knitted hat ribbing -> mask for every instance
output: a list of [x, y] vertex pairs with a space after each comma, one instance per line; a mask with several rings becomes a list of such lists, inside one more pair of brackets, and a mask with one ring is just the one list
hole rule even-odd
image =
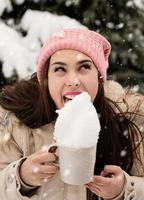
[[66, 49], [76, 50], [85, 54], [90, 57], [93, 61], [96, 67], [100, 73], [104, 81], [106, 80], [107, 76], [108, 60], [111, 50], [111, 46], [107, 39], [98, 33], [95, 32], [84, 28], [77, 29], [79, 28], [74, 28], [72, 29], [66, 29], [54, 34], [47, 39], [49, 40], [46, 41], [41, 49], [40, 55], [38, 61], [37, 70], [37, 74], [38, 80], [41, 84], [42, 79], [43, 81], [45, 63], [46, 63], [49, 57], [53, 55], [56, 51]]

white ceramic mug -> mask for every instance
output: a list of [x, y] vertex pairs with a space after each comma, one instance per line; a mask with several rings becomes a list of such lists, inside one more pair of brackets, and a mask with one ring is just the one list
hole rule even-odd
[[[60, 145], [62, 146], [58, 146], [59, 164], [60, 169], [60, 173], [62, 181], [68, 184], [76, 185], [80, 185], [85, 184], [90, 182], [94, 174], [94, 169], [96, 158], [96, 146], [94, 146], [86, 148], [72, 148], [64, 146]], [[52, 152], [52, 148], [56, 148], [56, 144], [53, 144], [49, 146], [49, 152]]]

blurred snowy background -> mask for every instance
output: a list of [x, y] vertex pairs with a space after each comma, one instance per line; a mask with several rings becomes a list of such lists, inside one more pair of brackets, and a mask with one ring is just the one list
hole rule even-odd
[[83, 0], [0, 0], [0, 87], [6, 84], [10, 81], [14, 81], [28, 76], [33, 73], [35, 69], [40, 48], [43, 43], [49, 35], [56, 31], [60, 31], [63, 27], [71, 27], [86, 26], [93, 30], [97, 31], [106, 36], [112, 45], [112, 53], [110, 59], [109, 78], [119, 81], [125, 86], [132, 85], [134, 90], [144, 93], [144, 0], [123, 0], [119, 1], [111, 0], [91, 0], [87, 1]]

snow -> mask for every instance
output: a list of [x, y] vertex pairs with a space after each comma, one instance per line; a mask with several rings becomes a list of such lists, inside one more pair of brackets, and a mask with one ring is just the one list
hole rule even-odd
[[135, 1], [129, 0], [126, 5], [128, 7], [133, 7], [135, 3], [135, 5], [136, 7], [142, 9], [144, 9], [144, 1], [142, 0], [133, 0]]
[[31, 172], [35, 173], [38, 173], [39, 169], [38, 167], [34, 167], [33, 171]]
[[66, 6], [68, 7], [72, 5], [76, 5], [75, 6], [79, 4], [80, 0], [67, 0], [65, 3]]
[[143, 0], [134, 0], [135, 5], [139, 8], [144, 9], [144, 4]]
[[140, 88], [140, 86], [138, 85], [136, 85], [131, 88], [132, 92], [137, 93], [135, 92], [139, 92]]
[[43, 198], [47, 197], [48, 193], [44, 192], [46, 193], [43, 193]]
[[25, 2], [25, 0], [12, 0], [16, 3], [15, 4], [19, 5]]
[[65, 104], [65, 106], [61, 109], [57, 111], [58, 115], [59, 115], [56, 121], [55, 126], [54, 135], [58, 145], [61, 145], [73, 148], [85, 148], [94, 146], [98, 143], [97, 142], [99, 136], [100, 128], [100, 124], [97, 112], [91, 101], [91, 99], [88, 93], [84, 92], [79, 95], [78, 95], [72, 100]]
[[[35, 71], [38, 57], [41, 46], [48, 37], [56, 32], [60, 31], [64, 28], [83, 27], [79, 22], [66, 16], [59, 16], [46, 12], [27, 10], [24, 14], [18, 27], [27, 32], [26, 36], [22, 36], [18, 31], [10, 27], [2, 22], [0, 22], [0, 60], [3, 64], [3, 71], [6, 78], [11, 77], [16, 70], [19, 78], [23, 78], [30, 75]], [[18, 4], [23, 1], [17, 1]], [[11, 22], [12, 24], [12, 19]]]
[[12, 11], [12, 6], [10, 1], [8, 0], [0, 0], [0, 16], [2, 16], [2, 15], [5, 10], [9, 12]]
[[[31, 36], [32, 37], [36, 40], [39, 40], [43, 43], [47, 38], [49, 36], [56, 32], [56, 31], [60, 31], [64, 28], [69, 28], [78, 27], [82, 26], [79, 22], [66, 16], [58, 16], [48, 12], [44, 12], [29, 10], [27, 10], [23, 17], [21, 22], [21, 26], [23, 30], [28, 31], [29, 37]], [[46, 20], [43, 20], [44, 19]]]
[[18, 32], [1, 22], [0, 25], [0, 59], [3, 63], [3, 71], [6, 77], [10, 77], [13, 73], [15, 69], [20, 77], [24, 77], [28, 74], [27, 71], [32, 72], [33, 70], [32, 66], [33, 67], [35, 63], [34, 61], [35, 61], [37, 56], [37, 52], [34, 52], [26, 47], [25, 43], [23, 39]]
[[117, 30], [118, 29], [122, 29], [124, 27], [124, 23], [118, 23], [120, 24], [116, 25]]
[[125, 130], [123, 133], [123, 134], [126, 138], [128, 135], [128, 130]]
[[113, 22], [109, 22], [105, 25], [110, 29], [113, 29], [114, 27], [114, 23]]
[[120, 153], [120, 154], [121, 157], [125, 157], [127, 153], [127, 151], [126, 150], [122, 150]]

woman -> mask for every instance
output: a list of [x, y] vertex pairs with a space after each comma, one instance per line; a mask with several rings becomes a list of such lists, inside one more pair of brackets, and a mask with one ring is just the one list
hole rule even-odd
[[[110, 54], [111, 48], [110, 43], [101, 35], [87, 29], [66, 29], [50, 37], [42, 47], [37, 67], [37, 73], [33, 74], [29, 80], [22, 80], [10, 86], [5, 87], [2, 91], [0, 97], [0, 102], [1, 106], [0, 111], [1, 120], [0, 131], [0, 164], [1, 168], [0, 177], [0, 191], [1, 195], [0, 199], [5, 200], [13, 199], [15, 200], [42, 199], [49, 200], [66, 199], [71, 200], [75, 199], [82, 200], [92, 200], [100, 198], [117, 200], [144, 199], [144, 193], [143, 189], [144, 183], [144, 145], [143, 141], [144, 123], [144, 109], [143, 96], [132, 94], [132, 92], [123, 89], [119, 84], [112, 81], [107, 81], [108, 58]], [[101, 130], [97, 148], [97, 152], [95, 168], [95, 174], [92, 181], [86, 185], [78, 186], [70, 185], [63, 183], [60, 179], [59, 170], [56, 164], [57, 157], [54, 151], [48, 153], [44, 147], [53, 142], [53, 134], [54, 124], [57, 117], [54, 110], [62, 108], [66, 102], [71, 100], [77, 95], [85, 91], [88, 92], [97, 111], [100, 117]]]

